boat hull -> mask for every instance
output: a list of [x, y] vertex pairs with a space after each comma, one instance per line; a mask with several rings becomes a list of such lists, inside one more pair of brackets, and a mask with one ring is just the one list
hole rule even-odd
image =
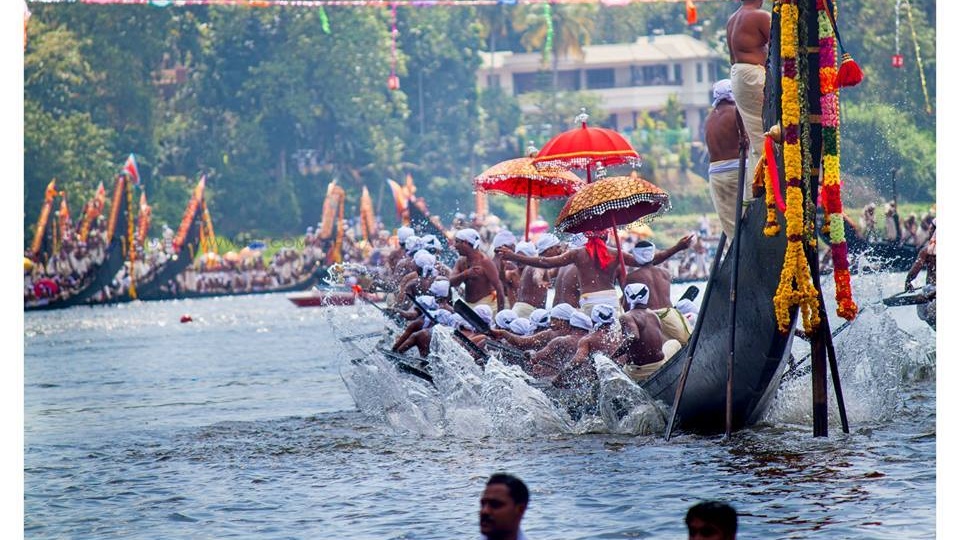
[[[782, 334], [778, 332], [773, 303], [786, 246], [785, 236], [766, 237], [763, 233], [766, 211], [761, 198], [753, 201], [744, 216], [742, 223], [738, 287], [736, 293], [737, 307], [733, 386], [733, 430], [759, 422], [775, 394], [790, 350], [792, 333]], [[703, 433], [722, 433], [726, 426], [726, 395], [730, 337], [729, 311], [732, 257], [727, 257], [709, 283], [704, 298], [706, 309], [699, 314], [697, 324], [702, 326], [678, 410], [676, 424], [683, 431]], [[685, 362], [689, 353], [689, 343], [641, 386], [653, 397], [672, 407]]]

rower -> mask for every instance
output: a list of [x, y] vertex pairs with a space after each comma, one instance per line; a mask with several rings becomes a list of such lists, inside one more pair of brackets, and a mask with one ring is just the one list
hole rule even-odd
[[[562, 367], [566, 365], [576, 352], [580, 340], [587, 335], [592, 328], [592, 321], [586, 315], [566, 304], [560, 304], [570, 309], [566, 328], [559, 337], [553, 339], [542, 349], [529, 357], [528, 363], [528, 371], [534, 376], [539, 378], [552, 377], [556, 376]], [[559, 319], [558, 315], [550, 320], [555, 321]]]
[[682, 238], [673, 246], [665, 250], [657, 252], [656, 247], [652, 242], [644, 240], [637, 243], [631, 253], [640, 265], [627, 273], [626, 284], [641, 283], [647, 285], [650, 295], [648, 305], [650, 310], [671, 307], [670, 294], [671, 277], [669, 271], [659, 265], [677, 253], [689, 247], [694, 235], [690, 234]]
[[[511, 308], [516, 301], [519, 285], [519, 275], [515, 263], [503, 260], [502, 256], [495, 253], [492, 260], [497, 268], [507, 299], [506, 305]], [[492, 240], [492, 247], [495, 251], [498, 247], [506, 246], [514, 250], [517, 242], [515, 235], [507, 229], [504, 228], [499, 230]], [[508, 278], [508, 270], [514, 271], [512, 273], [517, 275]]]
[[[933, 231], [927, 244], [921, 248], [915, 261], [906, 275], [904, 286], [905, 292], [914, 290], [912, 283], [921, 270], [925, 270], [926, 274], [924, 291], [929, 295], [935, 294], [936, 286], [936, 220], [933, 219]], [[936, 330], [936, 301], [935, 297], [928, 302], [917, 304], [917, 313], [919, 318]]]
[[454, 246], [460, 257], [455, 264], [450, 277], [451, 285], [455, 287], [464, 284], [464, 299], [471, 307], [476, 308], [482, 304], [498, 311], [504, 308], [505, 296], [496, 266], [484, 253], [479, 250], [481, 241], [479, 233], [470, 227], [456, 232]]
[[593, 331], [578, 341], [576, 352], [570, 361], [561, 371], [554, 380], [554, 385], [561, 386], [568, 386], [572, 381], [592, 379], [596, 378], [596, 373], [589, 361], [597, 352], [612, 358], [623, 341], [623, 337], [617, 321], [616, 308], [609, 304], [598, 304], [591, 310], [591, 319], [593, 323]]
[[675, 340], [664, 341], [659, 318], [648, 306], [651, 291], [644, 283], [633, 283], [624, 288], [624, 299], [629, 310], [620, 317], [622, 331], [628, 346], [623, 356], [614, 361], [623, 361], [623, 370], [634, 382], [640, 382], [646, 379], [664, 364], [680, 348], [680, 344]]

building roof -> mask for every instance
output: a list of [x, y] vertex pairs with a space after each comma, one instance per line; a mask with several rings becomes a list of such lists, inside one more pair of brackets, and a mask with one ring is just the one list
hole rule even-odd
[[[705, 42], [685, 34], [674, 34], [655, 36], [643, 36], [631, 43], [592, 45], [583, 47], [585, 57], [581, 60], [570, 57], [560, 57], [558, 65], [561, 69], [575, 65], [581, 67], [590, 65], [633, 64], [654, 64], [673, 61], [710, 58], [723, 59], [722, 55]], [[497, 51], [494, 56], [494, 69], [507, 67], [515, 69], [529, 68], [536, 69], [541, 61], [541, 53], [515, 53], [511, 51]], [[490, 53], [481, 51], [480, 55], [483, 62], [483, 69], [490, 69]]]

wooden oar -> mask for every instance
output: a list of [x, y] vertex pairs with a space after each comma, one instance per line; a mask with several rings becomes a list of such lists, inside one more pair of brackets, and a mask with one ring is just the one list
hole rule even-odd
[[390, 320], [399, 326], [403, 326], [403, 321], [401, 317], [395, 313], [391, 313], [386, 310], [378, 305], [374, 302], [366, 297], [361, 290], [357, 296], [370, 305], [374, 307]]
[[377, 337], [383, 335], [383, 331], [376, 331], [363, 334], [342, 337], [339, 340], [344, 343], [370, 338]]
[[704, 317], [698, 317], [697, 323], [687, 345], [688, 351], [675, 394], [672, 408], [665, 432], [665, 439], [669, 441], [679, 406], [698, 341], [706, 311], [710, 301], [712, 284], [717, 273], [726, 240], [725, 233], [721, 232], [708, 280], [704, 299], [701, 305], [700, 312], [704, 314]]
[[[465, 346], [475, 359], [481, 362], [485, 360], [487, 356], [487, 352], [472, 341], [458, 329], [453, 329], [453, 335]], [[433, 324], [439, 324], [436, 319], [410, 292], [405, 293], [415, 306], [423, 312], [424, 316], [430, 319]]]
[[[741, 141], [739, 148], [739, 159], [737, 193], [735, 212], [735, 223], [734, 238], [731, 242], [732, 258], [731, 278], [729, 296], [729, 313], [728, 320], [730, 325], [727, 369], [725, 437], [729, 438], [732, 432], [733, 416], [733, 390], [736, 335], [737, 293], [739, 273], [740, 235], [742, 229], [743, 195], [746, 171], [747, 153], [747, 146]], [[736, 116], [740, 134], [745, 132], [739, 112]]]
[[[453, 305], [455, 312], [460, 315], [479, 332], [489, 336], [494, 336], [487, 322], [476, 313], [474, 309], [461, 299], [457, 299]], [[488, 344], [518, 358], [524, 358], [524, 351], [505, 343], [497, 342], [488, 342]]]
[[[409, 363], [404, 355], [381, 348], [376, 349], [388, 360], [394, 364], [401, 372], [407, 373], [422, 379], [432, 384], [433, 380], [432, 376], [421, 367], [416, 366]], [[361, 363], [365, 358], [354, 358], [351, 362], [355, 364]]]
[[926, 303], [935, 298], [935, 289], [932, 296], [926, 293], [922, 289], [920, 290], [903, 292], [884, 299], [882, 301], [885, 306], [891, 307], [916, 305]]

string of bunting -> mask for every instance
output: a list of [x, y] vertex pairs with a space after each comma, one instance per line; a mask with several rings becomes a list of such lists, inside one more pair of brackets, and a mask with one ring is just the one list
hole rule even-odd
[[[383, 7], [393, 5], [415, 7], [450, 6], [530, 5], [543, 4], [599, 4], [607, 6], [620, 6], [636, 4], [684, 3], [690, 8], [693, 2], [704, 3], [714, 3], [725, 2], [730, 0], [397, 0], [393, 1], [379, 0], [29, 0], [29, 3], [40, 4], [79, 4], [102, 5], [150, 5], [156, 7], [214, 6], [267, 7], [323, 7], [338, 6], [353, 7], [372, 6]], [[320, 18], [326, 18], [323, 13]]]

